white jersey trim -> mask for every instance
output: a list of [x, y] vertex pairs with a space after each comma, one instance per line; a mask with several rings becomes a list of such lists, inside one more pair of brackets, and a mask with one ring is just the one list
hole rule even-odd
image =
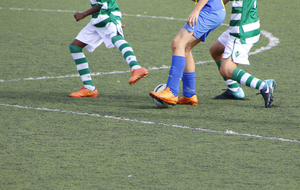
[[240, 33], [239, 30], [240, 32], [240, 27], [238, 26], [232, 26], [234, 27], [229, 27], [229, 33]]
[[232, 7], [243, 7], [243, 1], [232, 1]]
[[255, 30], [260, 28], [260, 25], [259, 20], [257, 21], [256, 22], [245, 25], [242, 26], [245, 33], [246, 32], [247, 32]]
[[246, 38], [245, 40], [247, 45], [248, 44], [253, 44], [258, 42], [260, 37], [260, 33], [259, 35], [249, 38]]
[[110, 12], [115, 16], [117, 16], [122, 18], [122, 15], [120, 11], [113, 11], [115, 12]]
[[231, 20], [241, 20], [241, 18], [242, 14], [240, 13], [238, 14], [231, 14]]

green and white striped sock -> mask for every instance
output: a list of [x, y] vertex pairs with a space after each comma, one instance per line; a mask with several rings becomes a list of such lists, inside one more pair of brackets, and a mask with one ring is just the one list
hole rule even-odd
[[[224, 80], [226, 85], [229, 87], [227, 88], [234, 92], [238, 91], [239, 87], [239, 86], [237, 82], [230, 79], [228, 79], [224, 77], [223, 78]], [[220, 70], [221, 65], [222, 61], [216, 62], [217, 65], [219, 70]]]
[[112, 38], [112, 43], [121, 51], [122, 55], [128, 64], [131, 68], [132, 69], [137, 69], [141, 68], [138, 63], [135, 55], [132, 48], [129, 44], [123, 37], [124, 36], [119, 35]]
[[238, 68], [234, 70], [232, 75], [232, 79], [238, 82], [243, 85], [256, 89], [260, 90], [265, 86], [265, 82], [261, 80], [256, 78], [243, 70]]
[[81, 48], [77, 46], [70, 45], [70, 48], [71, 54], [76, 64], [77, 68], [78, 71], [85, 88], [89, 90], [94, 91], [95, 89], [90, 73], [89, 66], [86, 58]]

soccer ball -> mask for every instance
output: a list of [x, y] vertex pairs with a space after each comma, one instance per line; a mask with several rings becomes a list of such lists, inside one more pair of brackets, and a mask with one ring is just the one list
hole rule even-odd
[[[156, 105], [157, 106], [161, 108], [167, 108], [172, 107], [172, 105], [162, 101], [158, 100], [154, 98], [153, 99], [153, 100]], [[155, 92], [159, 92], [164, 90], [166, 88], [166, 84], [161, 84], [156, 87], [155, 88], [153, 91]]]

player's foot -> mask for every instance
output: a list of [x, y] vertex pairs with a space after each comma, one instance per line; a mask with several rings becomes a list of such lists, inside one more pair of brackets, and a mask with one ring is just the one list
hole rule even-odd
[[239, 88], [238, 91], [235, 92], [228, 89], [223, 93], [219, 95], [215, 96], [215, 99], [244, 99], [245, 95], [243, 89], [241, 88]]
[[262, 90], [260, 91], [264, 99], [265, 103], [265, 107], [267, 108], [271, 107], [273, 100], [273, 92], [275, 88], [276, 84], [277, 85], [275, 80], [271, 79], [267, 79], [269, 80], [264, 80], [265, 84], [266, 83]]
[[140, 80], [142, 78], [147, 76], [148, 74], [148, 70], [142, 67], [143, 68], [138, 69], [134, 69], [131, 71], [132, 75], [131, 79], [130, 77], [129, 83], [130, 85], [134, 84]]
[[183, 96], [179, 98], [177, 103], [179, 104], [192, 105], [196, 105], [198, 104], [198, 100], [196, 95], [193, 95], [193, 96], [189, 98], [190, 97], [187, 97]]
[[159, 101], [163, 101], [167, 103], [172, 105], [176, 105], [178, 101], [178, 96], [176, 97], [174, 96], [172, 92], [171, 92], [169, 87], [168, 87], [162, 91], [158, 92], [151, 91], [150, 94], [151, 97], [157, 99]]
[[91, 91], [87, 89], [83, 86], [79, 91], [72, 93], [68, 96], [73, 97], [75, 97], [79, 98], [84, 97], [96, 97], [98, 96], [98, 92], [96, 88], [94, 91]]

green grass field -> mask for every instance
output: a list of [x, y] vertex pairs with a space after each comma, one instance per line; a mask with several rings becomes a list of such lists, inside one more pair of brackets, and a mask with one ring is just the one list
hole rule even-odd
[[89, 17], [77, 23], [73, 17], [74, 11], [84, 11], [90, 8], [89, 1], [72, 0], [24, 1], [18, 0], [14, 1], [2, 0], [0, 4], [0, 60], [0, 190], [27, 189], [167, 189], [236, 189], [240, 190], [267, 189], [300, 189], [300, 155], [299, 64], [300, 46], [299, 33], [300, 1], [286, 0], [258, 1], [262, 33], [260, 41], [252, 48], [250, 58], [251, 66], [240, 67], [260, 79], [274, 78], [278, 84], [274, 94], [274, 106], [269, 109], [264, 108], [264, 101], [258, 91], [243, 86], [246, 96], [245, 101], [215, 100], [215, 96], [223, 92], [226, 87], [209, 53], [208, 48], [228, 26], [231, 6], [227, 6], [227, 16], [223, 24], [208, 36], [206, 43], [201, 43], [193, 50], [196, 66], [196, 85], [199, 102], [198, 106], [187, 106], [179, 105], [166, 109], [157, 108], [149, 94], [158, 84], [166, 83], [172, 56], [171, 41], [183, 25], [194, 5], [188, 0], [154, 0], [150, 1], [134, 0], [118, 0], [122, 12], [125, 38], [132, 46], [140, 64], [149, 69], [149, 76], [132, 86], [127, 84], [130, 77], [129, 68], [117, 48], [107, 49], [102, 45], [93, 53], [84, 52], [88, 60], [93, 80], [99, 92], [99, 98], [68, 98], [70, 93], [78, 90], [82, 85], [68, 47], [82, 28], [90, 21]]

